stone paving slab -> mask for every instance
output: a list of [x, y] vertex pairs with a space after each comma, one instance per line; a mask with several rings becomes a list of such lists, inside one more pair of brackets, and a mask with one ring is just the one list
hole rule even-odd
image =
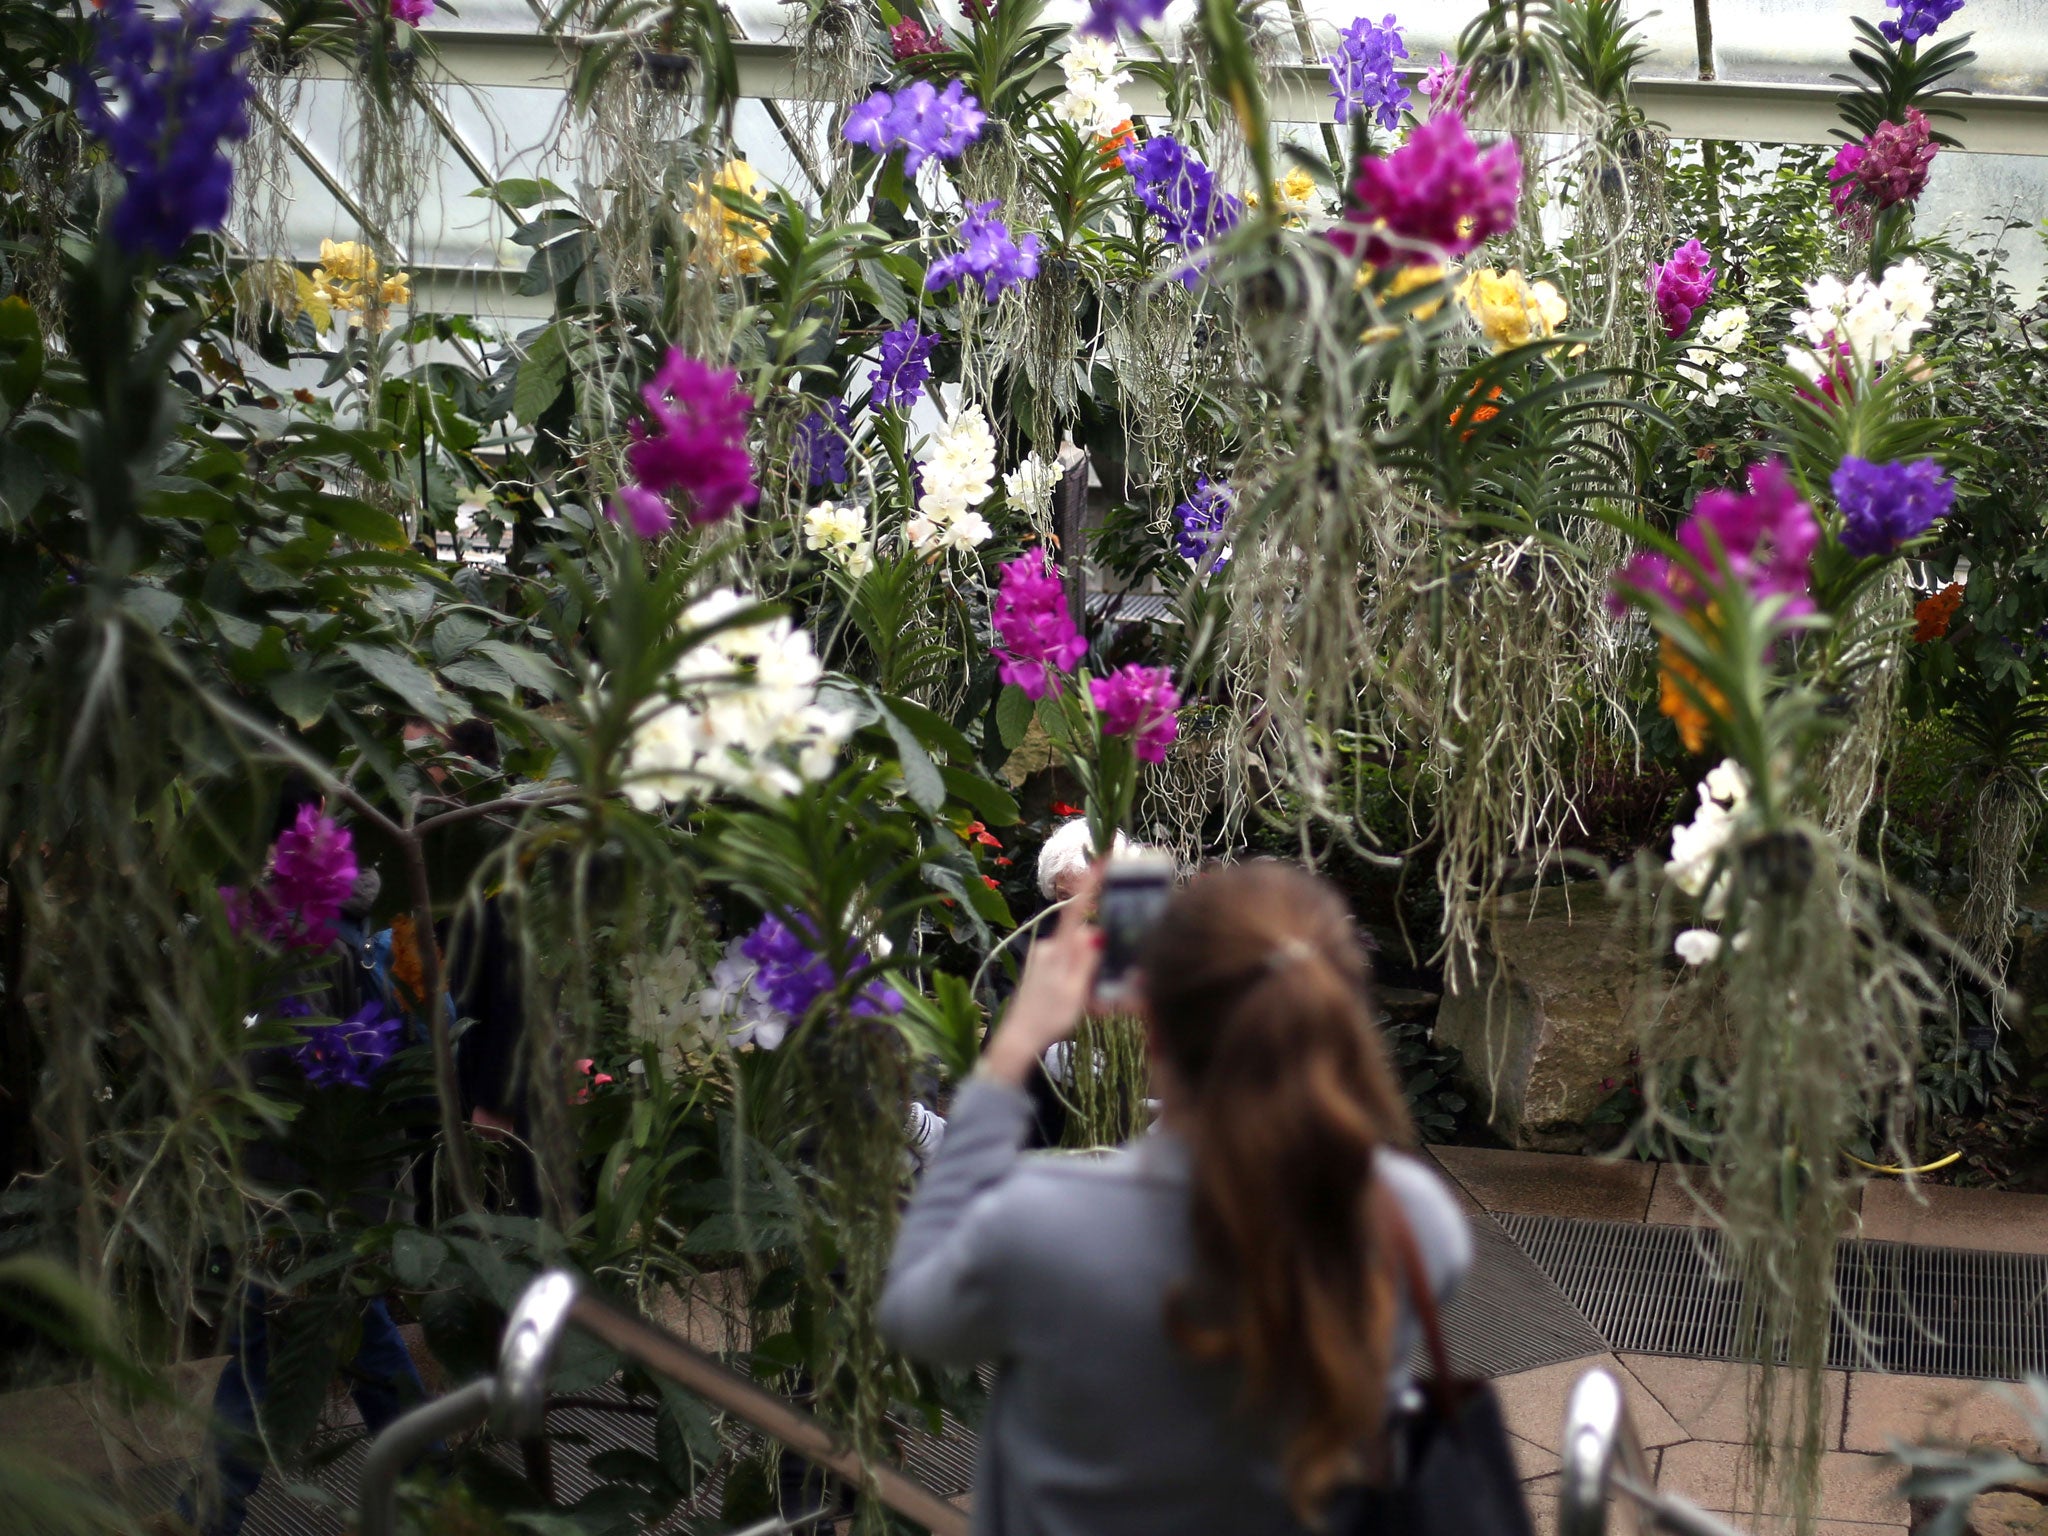
[[[1821, 1469], [1821, 1516], [1833, 1520], [1903, 1527], [1910, 1517], [1906, 1501], [1897, 1493], [1900, 1471], [1881, 1456], [1829, 1451], [1823, 1457]], [[1663, 1450], [1658, 1473], [1658, 1487], [1681, 1494], [1710, 1511], [1734, 1514], [1756, 1513], [1758, 1505], [1754, 1489], [1748, 1486], [1742, 1446], [1702, 1441], [1689, 1441]]]
[[1438, 1145], [1431, 1149], [1438, 1162], [1485, 1211], [1596, 1220], [1639, 1222], [1645, 1219], [1655, 1178], [1654, 1164], [1612, 1161], [1570, 1155]]
[[[1621, 1355], [1620, 1362], [1678, 1424], [1690, 1440], [1738, 1444], [1746, 1442], [1747, 1389], [1756, 1368], [1729, 1362], [1640, 1355]], [[1848, 1381], [1845, 1371], [1825, 1372], [1826, 1421], [1830, 1427], [1829, 1444], [1838, 1447]], [[1852, 1449], [1885, 1449], [1859, 1446]]]
[[1978, 1381], [1856, 1372], [1851, 1380], [1843, 1441], [1845, 1451], [1888, 1452], [1896, 1438], [1910, 1443], [1925, 1440], [1954, 1445], [1991, 1444], [2037, 1462], [2041, 1451], [2021, 1412], [2008, 1396], [2023, 1389]]
[[[1645, 1219], [1651, 1224], [1700, 1227], [1713, 1224], [1710, 1208], [1718, 1208], [1718, 1199], [1710, 1192], [1700, 1195], [1702, 1170], [1692, 1165], [1663, 1163], [1655, 1165], [1655, 1180]], [[1851, 1211], [1841, 1228], [1844, 1236], [1857, 1235], [1856, 1202], [1852, 1200]], [[1860, 1190], [1855, 1201], [1862, 1199]]]
[[2048, 1196], [1937, 1186], [1908, 1187], [1904, 1183], [1885, 1180], [1866, 1185], [1862, 1208], [1862, 1234], [1865, 1238], [1930, 1246], [2029, 1254], [2048, 1254]]
[[1608, 1353], [1497, 1378], [1493, 1384], [1509, 1431], [1556, 1456], [1561, 1449], [1564, 1411], [1571, 1388], [1586, 1371], [1600, 1366], [1612, 1372], [1620, 1383], [1642, 1442], [1648, 1448], [1686, 1440], [1686, 1432], [1614, 1355]]

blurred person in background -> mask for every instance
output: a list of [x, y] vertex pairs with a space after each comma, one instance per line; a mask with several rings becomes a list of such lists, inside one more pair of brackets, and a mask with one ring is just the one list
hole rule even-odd
[[1394, 1263], [1404, 1224], [1439, 1301], [1470, 1268], [1473, 1241], [1451, 1193], [1420, 1159], [1398, 1149], [1411, 1138], [1406, 1111], [1373, 1020], [1366, 952], [1338, 893], [1300, 868], [1265, 860], [1211, 870], [1174, 897], [1139, 953], [1140, 1004], [1162, 1116], [1154, 1131], [1101, 1159], [1023, 1157], [1032, 1112], [1025, 1086], [1047, 1048], [1071, 1035], [1090, 1003], [1098, 960], [1091, 876], [1029, 958], [1017, 993], [953, 1112], [944, 1144], [910, 1203], [879, 1312], [883, 1331], [911, 1357], [943, 1365], [998, 1364], [973, 1498], [976, 1531], [1055, 1536], [1295, 1536], [1319, 1523], [1339, 1496], [1384, 1478], [1418, 1324]]

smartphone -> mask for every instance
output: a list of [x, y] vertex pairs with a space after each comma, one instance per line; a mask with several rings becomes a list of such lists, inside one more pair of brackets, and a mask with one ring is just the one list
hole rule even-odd
[[1134, 994], [1134, 975], [1140, 947], [1172, 896], [1175, 870], [1171, 857], [1151, 851], [1132, 851], [1112, 857], [1098, 897], [1097, 924], [1105, 937], [1095, 987], [1096, 1003], [1113, 1006], [1129, 1002]]

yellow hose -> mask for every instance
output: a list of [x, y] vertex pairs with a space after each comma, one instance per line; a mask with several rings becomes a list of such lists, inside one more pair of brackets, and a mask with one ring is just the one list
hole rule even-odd
[[1871, 1163], [1845, 1153], [1850, 1161], [1868, 1170], [1889, 1175], [1924, 1174], [1941, 1170], [1959, 1161], [1963, 1154], [1958, 1150], [1936, 1161], [1913, 1168]]

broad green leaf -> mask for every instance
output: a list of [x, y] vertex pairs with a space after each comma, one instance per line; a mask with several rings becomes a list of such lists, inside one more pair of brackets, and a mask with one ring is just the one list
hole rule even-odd
[[522, 425], [531, 426], [553, 404], [567, 378], [569, 367], [565, 338], [560, 323], [548, 325], [535, 339], [519, 366], [513, 393], [514, 416]]
[[899, 764], [907, 791], [918, 806], [929, 814], [936, 815], [944, 805], [946, 792], [944, 780], [922, 744], [891, 708], [884, 707], [882, 720], [897, 750]]
[[554, 696], [560, 692], [565, 682], [563, 675], [555, 665], [536, 651], [508, 641], [493, 639], [478, 642], [474, 648], [477, 654], [491, 657], [518, 686]]
[[422, 1290], [431, 1284], [440, 1266], [448, 1255], [448, 1247], [437, 1238], [416, 1228], [400, 1227], [393, 1237], [392, 1250], [393, 1272], [400, 1285], [412, 1290]]
[[302, 729], [309, 729], [321, 719], [334, 693], [334, 684], [319, 672], [290, 670], [273, 673], [264, 680], [274, 702]]
[[1035, 703], [1021, 688], [1009, 685], [1004, 687], [997, 704], [997, 728], [1004, 747], [1014, 752], [1022, 743], [1035, 716]]
[[352, 660], [375, 682], [400, 698], [413, 713], [435, 723], [443, 723], [453, 717], [449, 704], [437, 687], [431, 674], [414, 659], [394, 647], [344, 641], [339, 649]]

